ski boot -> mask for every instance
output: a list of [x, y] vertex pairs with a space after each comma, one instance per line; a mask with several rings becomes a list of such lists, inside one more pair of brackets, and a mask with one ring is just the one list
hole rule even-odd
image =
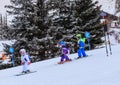
[[73, 60], [71, 59], [67, 60], [65, 60], [65, 62], [69, 62]]
[[61, 61], [59, 62], [57, 63], [59, 64], [63, 64], [65, 62]]

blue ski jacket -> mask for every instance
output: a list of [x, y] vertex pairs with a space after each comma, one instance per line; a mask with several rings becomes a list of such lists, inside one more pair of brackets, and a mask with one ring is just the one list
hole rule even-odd
[[78, 45], [80, 46], [78, 47], [83, 47], [84, 48], [85, 47], [85, 43], [83, 41], [79, 41]]

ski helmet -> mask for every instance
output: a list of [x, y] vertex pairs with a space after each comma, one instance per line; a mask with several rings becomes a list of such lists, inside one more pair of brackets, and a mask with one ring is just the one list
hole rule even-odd
[[67, 44], [63, 41], [59, 42], [59, 44], [65, 46]]
[[20, 54], [25, 54], [26, 52], [26, 50], [24, 49], [20, 49]]

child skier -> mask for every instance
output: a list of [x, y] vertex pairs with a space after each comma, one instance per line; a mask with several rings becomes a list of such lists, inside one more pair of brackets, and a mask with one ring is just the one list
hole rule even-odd
[[[61, 58], [60, 62], [57, 63], [60, 64], [64, 64], [62, 63], [67, 62], [72, 60], [70, 59], [69, 58], [67, 55], [69, 52], [69, 48], [66, 47], [66, 43], [63, 41], [62, 40], [59, 44], [60, 47], [62, 47], [62, 55], [60, 56]], [[64, 60], [65, 58], [65, 61]]]
[[84, 49], [85, 45], [85, 38], [83, 38], [82, 39], [81, 34], [77, 34], [79, 35], [75, 35], [79, 38], [78, 43], [78, 47], [79, 45], [78, 52], [78, 58], [85, 57], [87, 56]]
[[27, 54], [25, 49], [21, 49], [20, 51], [21, 57], [21, 64], [23, 65], [23, 69], [22, 73], [26, 73], [31, 71], [28, 69], [28, 65], [29, 66], [31, 62], [30, 63], [30, 59], [28, 55], [29, 54]]

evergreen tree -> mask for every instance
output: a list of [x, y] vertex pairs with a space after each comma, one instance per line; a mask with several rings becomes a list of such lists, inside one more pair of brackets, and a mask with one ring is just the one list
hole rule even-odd
[[15, 17], [13, 18], [12, 23], [12, 28], [15, 29], [13, 33], [13, 36], [15, 36], [15, 39], [22, 40], [22, 39], [28, 41], [32, 40], [32, 32], [30, 31], [34, 30], [35, 25], [34, 25], [33, 21], [34, 23], [34, 7], [33, 7], [34, 5], [32, 1], [33, 0], [11, 0], [11, 5], [7, 5], [6, 8], [8, 8], [8, 12], [7, 10], [8, 14], [9, 14]]
[[9, 14], [14, 15], [14, 19], [12, 20], [13, 24], [11, 25], [16, 29], [12, 31], [14, 31], [13, 36], [17, 36], [15, 37], [16, 41], [15, 44], [12, 46], [14, 47], [16, 52], [15, 53], [16, 56], [19, 56], [18, 53], [21, 48], [23, 48], [27, 49], [30, 54], [34, 56], [38, 56], [33, 60], [37, 61], [41, 60], [46, 59], [44, 56], [45, 52], [44, 52], [46, 48], [47, 42], [49, 42], [47, 38], [46, 40], [47, 31], [48, 27], [47, 25], [46, 18], [45, 18], [47, 14], [45, 6], [44, 0], [38, 0], [35, 2], [32, 1], [34, 0], [11, 0], [12, 5], [6, 6], [8, 8], [12, 10], [8, 11]]
[[51, 0], [50, 4], [52, 4], [49, 6], [52, 11], [53, 11], [51, 15], [52, 19], [51, 20], [52, 25], [50, 30], [49, 28], [49, 31], [50, 35], [54, 37], [55, 42], [60, 42], [58, 41], [64, 40], [74, 46], [71, 47], [75, 48], [74, 51], [76, 51], [75, 45], [75, 44], [77, 44], [72, 42], [77, 42], [77, 40], [73, 41], [73, 39], [77, 33], [79, 33], [83, 35], [86, 31], [90, 32], [91, 36], [91, 47], [93, 48], [97, 45], [95, 44], [99, 44], [103, 41], [101, 41], [101, 36], [102, 38], [103, 34], [100, 24], [100, 7], [96, 7], [97, 2], [93, 3], [92, 0], [72, 0], [74, 1], [68, 0], [56, 0], [58, 1]]
[[0, 39], [2, 40], [9, 39], [8, 31], [9, 29], [7, 25], [7, 13], [6, 16], [3, 16], [1, 13], [0, 15]]
[[34, 49], [35, 50], [38, 52], [38, 56], [40, 57], [40, 60], [46, 59], [50, 56], [45, 56], [45, 52], [49, 50], [50, 48], [50, 44], [52, 43], [51, 39], [53, 38], [48, 35], [49, 23], [47, 16], [48, 14], [47, 6], [45, 0], [37, 0], [35, 7], [35, 15], [36, 13], [35, 18], [35, 23], [34, 23], [36, 27], [35, 28], [36, 31], [34, 31], [35, 36], [34, 37], [34, 41], [38, 41], [34, 44], [36, 45]]
[[71, 0], [56, 0], [58, 1], [54, 0], [50, 0], [49, 5], [48, 3], [48, 8], [50, 12], [49, 17], [51, 21], [51, 23], [50, 28], [48, 32], [51, 37], [53, 37], [54, 44], [55, 42], [56, 44], [61, 41], [63, 40], [69, 44], [72, 42], [71, 39], [74, 35], [73, 30], [72, 31], [74, 22], [73, 11], [72, 12], [73, 8], [72, 6], [73, 6], [72, 2], [69, 1]]
[[[57, 26], [57, 31], [59, 32], [58, 35], [55, 36], [57, 37], [56, 39], [59, 39], [59, 41], [64, 40], [69, 41], [69, 39], [73, 36], [71, 36], [73, 33], [73, 29], [72, 31], [73, 25], [73, 21], [74, 21], [73, 17], [72, 8], [72, 3], [71, 3], [68, 1], [64, 0], [60, 0], [58, 9], [59, 11], [58, 10], [59, 15], [58, 13], [58, 18], [56, 18], [53, 20], [54, 26]], [[60, 35], [61, 35], [61, 38], [59, 38], [57, 36]]]
[[[73, 41], [71, 41], [75, 34], [80, 33], [80, 34], [85, 32], [86, 31], [90, 32], [91, 36], [91, 41], [92, 47], [93, 49], [96, 45], [97, 44], [101, 43], [102, 30], [100, 24], [100, 7], [95, 7], [95, 6], [97, 2], [93, 3], [92, 4], [92, 0], [72, 0], [74, 1], [68, 0], [51, 0], [47, 1], [43, 0], [38, 0], [35, 2], [32, 1], [34, 0], [11, 0], [12, 5], [6, 6], [6, 7], [10, 9], [8, 12], [9, 14], [14, 15], [14, 19], [12, 20], [13, 24], [13, 26], [15, 29], [13, 33], [13, 36], [15, 36], [16, 41], [13, 47], [14, 47], [16, 52], [16, 57], [18, 53], [20, 48], [24, 48], [29, 50], [30, 54], [31, 54], [38, 57], [35, 57], [35, 61], [46, 59], [45, 54], [46, 51], [50, 51], [53, 53], [55, 53], [54, 56], [57, 54], [58, 49], [56, 46], [56, 44], [60, 41], [64, 40], [74, 46], [72, 48], [78, 47], [73, 45]], [[76, 41], [75, 41], [76, 43], [78, 42]]]
[[14, 16], [13, 20], [12, 21], [12, 25], [14, 28], [23, 29], [30, 28], [32, 24], [30, 21], [31, 20], [29, 19], [34, 17], [32, 15], [34, 10], [33, 7], [34, 4], [33, 4], [32, 0], [10, 0], [11, 4], [12, 5], [7, 5], [4, 7], [8, 8], [7, 13]]
[[[6, 8], [8, 8], [8, 12], [7, 10], [8, 14], [9, 14], [13, 16], [12, 24], [12, 28], [10, 32], [12, 31], [12, 35], [10, 36], [14, 36], [14, 37], [16, 40], [15, 44], [13, 46], [15, 49], [15, 56], [19, 56], [19, 51], [22, 47], [23, 48], [29, 49], [29, 45], [33, 42], [31, 42], [33, 38], [33, 34], [32, 31], [33, 31], [35, 26], [33, 22], [34, 22], [34, 14], [33, 16], [34, 12], [34, 2], [33, 4], [32, 0], [10, 0], [11, 4], [12, 5], [7, 5]], [[18, 60], [20, 59], [15, 59]]]
[[102, 35], [103, 37], [103, 32], [100, 25], [100, 7], [94, 6], [99, 2], [94, 2], [93, 4], [92, 0], [75, 0], [74, 12], [74, 16], [76, 20], [75, 19], [75, 24], [74, 26], [76, 33], [82, 33], [82, 34], [86, 31], [90, 32], [91, 36], [91, 45], [93, 49], [96, 45], [96, 44], [100, 44], [102, 42], [101, 39]]

